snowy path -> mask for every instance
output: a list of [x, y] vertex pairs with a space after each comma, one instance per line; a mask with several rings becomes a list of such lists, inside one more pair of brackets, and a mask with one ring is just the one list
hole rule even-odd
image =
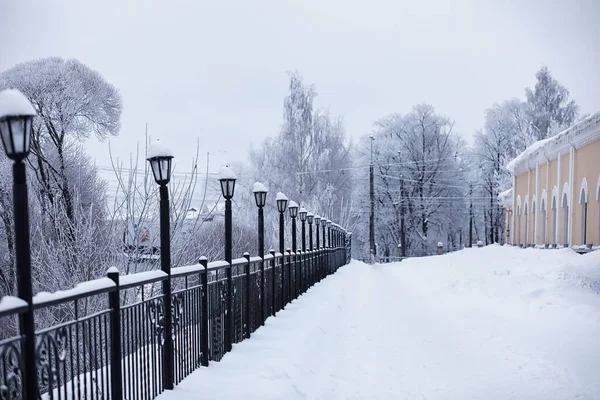
[[159, 400], [217, 399], [600, 399], [600, 253], [581, 257], [568, 251], [539, 251], [492, 247], [425, 259], [416, 259], [397, 264], [373, 267], [355, 262], [319, 284], [256, 332], [251, 339], [238, 345], [222, 361], [196, 371], [172, 392], [163, 394]]

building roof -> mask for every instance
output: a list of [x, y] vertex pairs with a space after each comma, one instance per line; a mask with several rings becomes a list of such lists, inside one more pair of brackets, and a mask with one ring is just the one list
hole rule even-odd
[[574, 139], [576, 136], [580, 138], [579, 142], [583, 143], [593, 135], [595, 134], [600, 136], [600, 112], [598, 112], [582, 120], [552, 137], [537, 141], [527, 148], [514, 159], [509, 162], [506, 167], [511, 173], [516, 174], [529, 160], [534, 159], [536, 155], [543, 155], [547, 158], [553, 159], [554, 155], [558, 153], [564, 144], [577, 145], [569, 139]]

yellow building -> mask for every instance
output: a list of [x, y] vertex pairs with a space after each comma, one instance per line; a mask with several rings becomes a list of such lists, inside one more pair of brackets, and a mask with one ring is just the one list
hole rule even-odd
[[597, 246], [600, 242], [600, 112], [591, 116], [553, 137], [536, 142], [508, 164], [507, 169], [513, 174], [513, 186], [511, 190], [501, 194], [500, 199], [507, 209], [507, 241], [512, 244], [521, 246], [544, 245], [551, 247], [570, 246]]

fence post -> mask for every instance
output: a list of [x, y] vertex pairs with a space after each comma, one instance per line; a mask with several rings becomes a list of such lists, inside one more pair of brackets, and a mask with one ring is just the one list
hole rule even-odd
[[107, 277], [115, 283], [116, 289], [109, 294], [109, 308], [111, 309], [110, 320], [110, 331], [111, 337], [110, 344], [111, 348], [110, 373], [110, 386], [111, 394], [110, 398], [114, 400], [123, 400], [122, 367], [121, 361], [122, 357], [121, 344], [120, 301], [119, 270], [115, 267], [110, 267], [107, 272]]
[[207, 267], [208, 263], [206, 257], [200, 257], [199, 263], [205, 268], [200, 272], [201, 286], [202, 286], [201, 293], [201, 316], [202, 320], [201, 333], [201, 341], [200, 345], [201, 349], [201, 365], [208, 368], [209, 362], [209, 326], [208, 303], [208, 275]]
[[271, 261], [272, 275], [272, 315], [275, 316], [276, 314], [276, 289], [277, 285], [276, 284], [276, 275], [275, 268], [276, 264], [275, 255], [275, 251], [271, 248], [270, 253], [273, 257]]
[[288, 281], [288, 285], [287, 298], [285, 295], [285, 290], [284, 285], [282, 285], [283, 301], [284, 306], [288, 304], [291, 300], [291, 286], [292, 282], [291, 277], [292, 259], [291, 250], [290, 248], [286, 249], [286, 250], [288, 257], [288, 261], [287, 265], [288, 271], [287, 277]]
[[242, 255], [247, 261], [245, 265], [246, 289], [245, 307], [246, 321], [246, 338], [250, 339], [251, 335], [252, 324], [251, 309], [251, 298], [252, 300], [251, 292], [252, 284], [251, 286], [250, 263], [250, 254], [247, 252]]
[[266, 306], [265, 285], [266, 281], [265, 272], [265, 264], [264, 255], [265, 254], [261, 255], [260, 270], [261, 275], [260, 284], [260, 308], [261, 326], [263, 326], [266, 318]]

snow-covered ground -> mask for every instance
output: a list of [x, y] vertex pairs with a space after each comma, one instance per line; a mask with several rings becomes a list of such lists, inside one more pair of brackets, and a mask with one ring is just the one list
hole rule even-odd
[[237, 345], [222, 361], [196, 371], [172, 391], [159, 396], [160, 400], [221, 399], [588, 399], [600, 399], [600, 251], [580, 257], [570, 250], [538, 250], [491, 246], [447, 255], [408, 260], [394, 264], [370, 266], [359, 262], [352, 263], [317, 285], [258, 330], [251, 339]]

